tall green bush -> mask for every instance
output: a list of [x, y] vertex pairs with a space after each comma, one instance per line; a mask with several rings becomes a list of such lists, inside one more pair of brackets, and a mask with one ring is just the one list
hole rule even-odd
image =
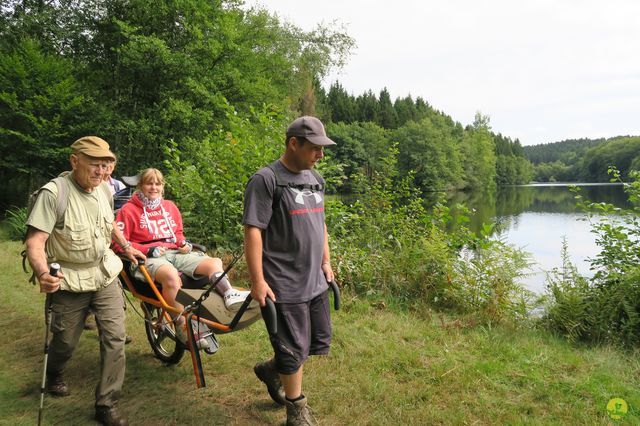
[[276, 159], [284, 149], [284, 133], [287, 122], [286, 118], [265, 105], [260, 111], [252, 111], [251, 115], [238, 114], [230, 108], [227, 116], [228, 124], [227, 128], [220, 128], [201, 141], [186, 139], [179, 142], [170, 140], [165, 148], [168, 190], [181, 209], [187, 234], [191, 239], [213, 247], [226, 248], [237, 247], [242, 241], [242, 228], [241, 224], [244, 190], [250, 176], [258, 170]]
[[[606, 203], [593, 203], [583, 199], [576, 189], [578, 204], [586, 213], [600, 250], [594, 258], [590, 259], [591, 269], [595, 271], [594, 276], [588, 280], [577, 274], [572, 266], [567, 264], [566, 247], [563, 248], [563, 270], [554, 272], [549, 280], [550, 302], [544, 321], [548, 327], [561, 333], [573, 340], [581, 340], [597, 342], [607, 342], [630, 347], [640, 344], [640, 238], [640, 222], [638, 221], [640, 188], [639, 173], [633, 172], [629, 174], [633, 181], [625, 186], [629, 199], [636, 206], [628, 210], [620, 209]], [[621, 181], [620, 171], [610, 166], [609, 173], [613, 181]]]

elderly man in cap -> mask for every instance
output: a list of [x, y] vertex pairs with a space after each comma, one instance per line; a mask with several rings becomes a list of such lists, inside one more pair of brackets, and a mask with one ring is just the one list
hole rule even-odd
[[[125, 377], [125, 335], [123, 299], [117, 277], [122, 268], [122, 262], [109, 247], [112, 237], [124, 248], [126, 256], [135, 263], [137, 258], [144, 259], [144, 255], [128, 243], [115, 223], [113, 213], [113, 200], [109, 189], [103, 181], [103, 175], [115, 157], [106, 141], [96, 136], [88, 136], [74, 141], [70, 158], [72, 171], [45, 185], [40, 192], [27, 221], [28, 231], [26, 242], [28, 258], [39, 283], [41, 292], [45, 292], [52, 311], [51, 331], [52, 337], [50, 346], [46, 389], [49, 394], [58, 397], [68, 396], [69, 390], [63, 378], [63, 371], [77, 344], [83, 329], [84, 319], [89, 309], [94, 311], [100, 328], [100, 380], [96, 388], [95, 419], [105, 425], [126, 425], [129, 421], [118, 411], [117, 402]], [[62, 217], [58, 217], [58, 196], [68, 198]], [[52, 261], [60, 264], [61, 270], [54, 276], [49, 275], [49, 265]]]
[[243, 222], [245, 229], [245, 252], [252, 283], [251, 296], [264, 307], [266, 297], [275, 302], [277, 317], [277, 335], [270, 336], [275, 358], [256, 365], [254, 371], [259, 379], [264, 382], [271, 397], [275, 402], [287, 407], [287, 425], [316, 425], [302, 390], [303, 365], [309, 355], [324, 355], [329, 353], [331, 330], [327, 285], [333, 279], [324, 209], [324, 180], [313, 168], [324, 155], [323, 147], [336, 144], [326, 136], [323, 124], [316, 117], [304, 116], [293, 121], [286, 131], [286, 149], [280, 159], [254, 174], [248, 183], [245, 194]]

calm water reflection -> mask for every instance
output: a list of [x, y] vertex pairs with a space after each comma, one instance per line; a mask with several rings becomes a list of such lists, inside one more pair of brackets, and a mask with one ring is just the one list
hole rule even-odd
[[[535, 264], [532, 269], [531, 276], [524, 279], [524, 283], [527, 288], [540, 293], [544, 291], [546, 272], [560, 265], [560, 255], [563, 236], [567, 240], [571, 259], [583, 275], [591, 275], [587, 259], [597, 254], [598, 250], [588, 222], [579, 219], [586, 217], [576, 208], [574, 196], [566, 184], [536, 184], [532, 185], [500, 188], [496, 194], [490, 196], [478, 194], [456, 194], [451, 203], [462, 202], [474, 210], [471, 226], [474, 230], [480, 229], [482, 223], [495, 221], [497, 233], [508, 242], [529, 252]], [[606, 202], [621, 207], [629, 207], [622, 185], [604, 184], [577, 184], [581, 189], [583, 197], [595, 202]]]

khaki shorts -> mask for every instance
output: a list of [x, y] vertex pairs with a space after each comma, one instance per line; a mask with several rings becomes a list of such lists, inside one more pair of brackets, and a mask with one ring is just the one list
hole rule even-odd
[[[155, 276], [159, 268], [165, 264], [169, 264], [173, 266], [179, 271], [192, 278], [199, 278], [194, 276], [196, 268], [207, 256], [203, 253], [198, 251], [185, 254], [180, 253], [178, 250], [167, 250], [164, 255], [157, 257], [148, 257], [145, 263], [147, 270], [152, 278], [155, 280]], [[131, 271], [137, 280], [145, 281], [145, 277], [136, 265], [131, 264]]]

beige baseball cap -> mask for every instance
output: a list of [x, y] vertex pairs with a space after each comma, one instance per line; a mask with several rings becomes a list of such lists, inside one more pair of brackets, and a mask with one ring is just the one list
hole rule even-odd
[[96, 136], [85, 136], [75, 141], [71, 146], [74, 154], [81, 153], [94, 158], [109, 158], [115, 161], [117, 157], [110, 150], [109, 144], [104, 140]]

